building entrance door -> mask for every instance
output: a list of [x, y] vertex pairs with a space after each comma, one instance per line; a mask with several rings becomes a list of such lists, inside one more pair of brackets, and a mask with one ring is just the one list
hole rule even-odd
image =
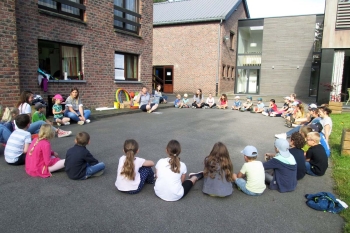
[[153, 76], [154, 74], [153, 82], [153, 86], [154, 90], [157, 84], [161, 84], [163, 89], [163, 92], [168, 93], [173, 93], [173, 66], [157, 66], [153, 68]]
[[239, 94], [258, 94], [259, 92], [260, 69], [248, 69], [250, 68], [244, 69], [240, 69], [240, 67], [237, 71], [236, 93]]

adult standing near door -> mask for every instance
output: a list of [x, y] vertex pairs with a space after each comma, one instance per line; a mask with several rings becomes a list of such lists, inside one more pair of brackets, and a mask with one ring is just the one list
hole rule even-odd
[[87, 109], [83, 110], [83, 105], [80, 97], [79, 96], [79, 91], [77, 87], [73, 87], [71, 90], [70, 95], [66, 100], [65, 103], [66, 103], [65, 107], [66, 107], [64, 115], [72, 120], [77, 122], [78, 124], [82, 125], [86, 123], [90, 123], [90, 119], [89, 118], [91, 114], [91, 111]]

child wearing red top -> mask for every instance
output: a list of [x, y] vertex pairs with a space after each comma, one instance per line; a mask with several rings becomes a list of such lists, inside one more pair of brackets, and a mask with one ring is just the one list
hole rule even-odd
[[50, 173], [64, 168], [64, 164], [65, 160], [59, 158], [57, 153], [51, 150], [51, 146], [49, 140], [53, 138], [55, 134], [50, 124], [43, 124], [40, 129], [38, 137], [34, 139], [29, 147], [28, 151], [26, 155], [25, 164], [25, 169], [27, 174], [34, 177], [40, 177], [44, 178], [49, 177], [53, 174]]
[[268, 108], [264, 111], [261, 113], [265, 116], [269, 116], [271, 113], [279, 111], [278, 110], [277, 105], [275, 103], [275, 99], [270, 99], [270, 101], [269, 108]]
[[220, 109], [227, 109], [228, 103], [228, 102], [226, 94], [222, 94], [222, 95], [219, 100], [219, 102], [217, 108]]

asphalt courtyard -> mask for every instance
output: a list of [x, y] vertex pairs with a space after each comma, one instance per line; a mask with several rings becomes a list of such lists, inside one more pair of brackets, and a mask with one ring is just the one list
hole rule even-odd
[[[199, 181], [185, 198], [176, 202], [167, 202], [160, 199], [154, 194], [153, 185], [147, 184], [139, 194], [131, 195], [118, 192], [114, 184], [116, 179], [118, 160], [122, 154], [124, 140], [132, 138], [139, 142], [140, 148], [138, 156], [156, 162], [161, 158], [166, 157], [165, 148], [169, 140], [177, 139], [182, 145], [181, 159], [187, 166], [189, 173], [203, 170], [203, 160], [210, 152], [215, 142], [221, 141], [228, 147], [235, 172], [239, 172], [244, 160], [240, 152], [246, 145], [255, 145], [258, 149], [259, 155], [258, 159], [262, 161], [264, 152], [273, 152], [274, 134], [286, 131], [282, 119], [266, 117], [259, 114], [243, 113], [230, 110], [206, 109], [179, 109], [170, 108], [158, 110], [157, 114], [138, 113], [118, 116], [96, 120], [87, 125], [81, 126], [74, 124], [63, 128], [73, 131], [73, 135], [66, 138], [56, 138], [52, 140], [52, 147], [64, 159], [66, 150], [74, 145], [74, 134], [80, 131], [87, 131], [91, 136], [91, 142], [88, 148], [95, 157], [106, 164], [105, 175], [82, 181], [69, 180], [64, 171], [54, 173], [52, 177], [46, 179], [29, 177], [24, 170], [24, 166], [16, 167], [7, 165], [3, 158], [0, 161], [0, 206], [1, 232], [309, 232], [341, 232], [344, 224], [343, 220], [339, 215], [313, 210], [306, 206], [304, 195], [323, 191], [332, 192], [331, 166], [324, 177], [313, 177], [307, 176], [299, 182], [294, 192], [284, 193], [267, 189], [262, 196], [254, 197], [248, 196], [234, 188], [234, 193], [230, 197], [222, 198], [209, 197], [201, 192], [203, 181]], [[0, 157], [4, 156], [1, 148]]]

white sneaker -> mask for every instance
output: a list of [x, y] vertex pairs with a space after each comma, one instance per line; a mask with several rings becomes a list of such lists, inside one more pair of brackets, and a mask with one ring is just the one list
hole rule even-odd
[[77, 124], [82, 125], [84, 125], [84, 121], [78, 121]]
[[66, 137], [72, 134], [72, 132], [70, 131], [65, 131], [58, 129], [57, 134], [59, 138]]
[[91, 122], [90, 119], [86, 119], [85, 122], [86, 123], [90, 123]]
[[275, 137], [279, 139], [287, 139], [287, 137], [286, 133], [282, 133], [280, 134], [276, 134]]
[[268, 113], [264, 112], [262, 112], [262, 115], [267, 116], [268, 116]]
[[70, 125], [70, 122], [66, 122], [66, 123], [63, 124], [65, 125]]

